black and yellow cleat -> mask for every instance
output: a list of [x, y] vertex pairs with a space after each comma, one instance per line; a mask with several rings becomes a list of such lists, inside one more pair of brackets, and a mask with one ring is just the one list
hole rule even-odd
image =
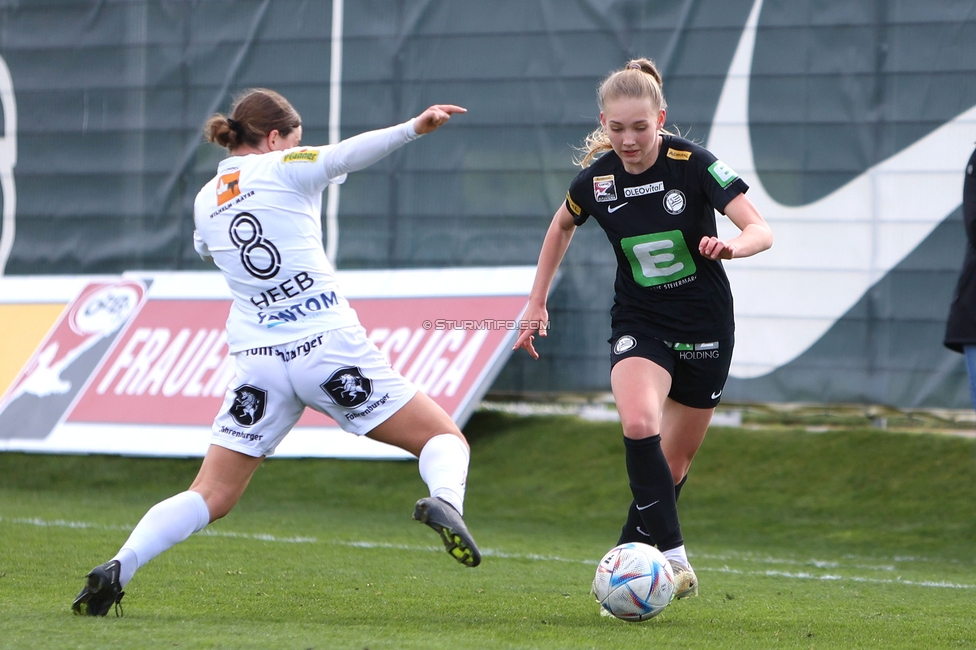
[[76, 597], [71, 607], [73, 612], [78, 615], [105, 616], [114, 604], [117, 617], [122, 615], [122, 608], [120, 603], [124, 594], [119, 581], [120, 569], [120, 564], [118, 560], [113, 560], [93, 568], [86, 576], [86, 584]]
[[469, 532], [461, 516], [455, 508], [447, 502], [439, 498], [430, 497], [421, 499], [416, 504], [413, 518], [433, 528], [441, 537], [449, 554], [459, 562], [469, 567], [477, 567], [481, 561], [481, 555], [473, 538]]

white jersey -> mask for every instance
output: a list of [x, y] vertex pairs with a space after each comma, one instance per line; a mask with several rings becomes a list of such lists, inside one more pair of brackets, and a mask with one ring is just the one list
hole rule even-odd
[[212, 256], [230, 288], [233, 300], [226, 328], [229, 348], [232, 354], [246, 349], [283, 344], [317, 333], [359, 324], [358, 317], [338, 288], [332, 266], [324, 253], [321, 223], [322, 192], [329, 183], [342, 183], [348, 172], [365, 168], [416, 137], [412, 120], [397, 126], [364, 133], [335, 145], [296, 148], [284, 151], [228, 157], [219, 164], [216, 176], [199, 191], [194, 204], [194, 245], [200, 256]]

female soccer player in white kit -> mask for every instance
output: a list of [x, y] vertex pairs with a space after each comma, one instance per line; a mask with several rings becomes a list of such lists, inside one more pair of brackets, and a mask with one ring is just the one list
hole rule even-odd
[[123, 588], [141, 565], [228, 513], [242, 495], [254, 471], [289, 432], [307, 406], [329, 415], [346, 431], [400, 447], [419, 457], [419, 471], [432, 496], [418, 500], [413, 517], [439, 532], [450, 555], [469, 568], [479, 565], [481, 556], [461, 517], [469, 457], [467, 441], [446, 412], [395, 371], [372, 343], [336, 283], [332, 266], [324, 253], [320, 220], [322, 192], [329, 183], [343, 183], [347, 173], [367, 167], [405, 144], [435, 130], [466, 109], [452, 105], [435, 105], [403, 124], [358, 135], [333, 146], [301, 147], [302, 119], [284, 96], [266, 89], [250, 89], [236, 99], [229, 118], [217, 113], [205, 124], [206, 139], [228, 149], [231, 155], [219, 164], [216, 176], [201, 189], [194, 204], [195, 249], [219, 266], [234, 298], [226, 328], [229, 349], [236, 359], [236, 376], [213, 423], [211, 444], [197, 476], [188, 490], [157, 504], [147, 512], [115, 557], [87, 573], [85, 585], [71, 606], [76, 613], [103, 616], [124, 596]]

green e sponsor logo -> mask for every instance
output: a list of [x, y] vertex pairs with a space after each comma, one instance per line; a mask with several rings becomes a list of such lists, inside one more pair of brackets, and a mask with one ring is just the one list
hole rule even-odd
[[646, 287], [656, 286], [688, 277], [696, 272], [696, 265], [680, 230], [673, 230], [665, 232], [624, 238], [620, 241], [622, 249], [630, 262], [634, 279], [640, 285]]
[[719, 160], [717, 160], [708, 167], [708, 171], [720, 186], [724, 189], [728, 187], [732, 182], [738, 178], [738, 174], [727, 165]]

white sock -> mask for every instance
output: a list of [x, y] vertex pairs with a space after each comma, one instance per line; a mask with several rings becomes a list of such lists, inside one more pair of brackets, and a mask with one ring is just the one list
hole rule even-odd
[[185, 491], [155, 505], [145, 514], [113, 560], [117, 559], [120, 563], [120, 584], [124, 587], [138, 569], [160, 554], [208, 525], [210, 516], [205, 500], [198, 492]]
[[469, 461], [469, 452], [467, 446], [458, 436], [451, 434], [441, 434], [430, 439], [422, 449], [419, 458], [419, 470], [421, 477], [428, 486], [431, 496], [439, 498], [451, 504], [462, 516], [466, 478]]
[[690, 565], [684, 545], [682, 545], [675, 548], [663, 551], [663, 555], [669, 560], [674, 560], [685, 565]]

